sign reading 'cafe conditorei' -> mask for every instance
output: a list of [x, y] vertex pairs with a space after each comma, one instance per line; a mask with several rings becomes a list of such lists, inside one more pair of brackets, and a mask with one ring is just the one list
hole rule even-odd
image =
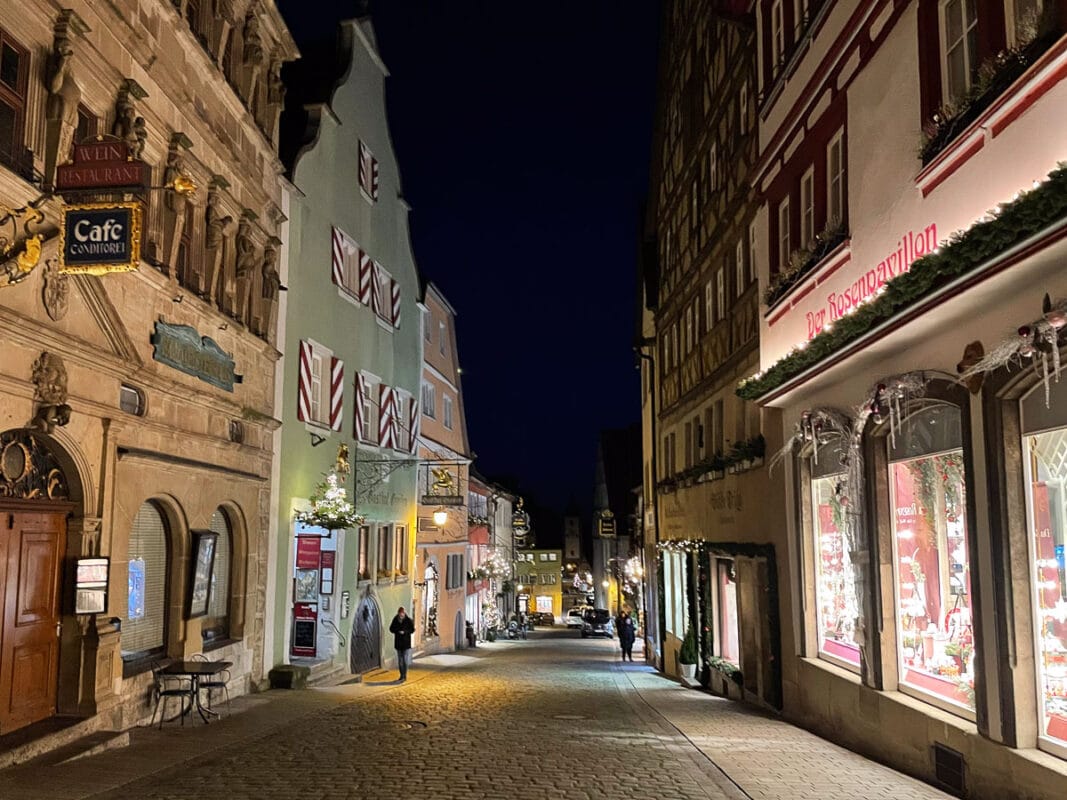
[[139, 266], [142, 217], [141, 205], [136, 202], [119, 202], [115, 203], [96, 203], [65, 207], [63, 213], [63, 220], [60, 229], [60, 271], [66, 273], [102, 274], [135, 270]]

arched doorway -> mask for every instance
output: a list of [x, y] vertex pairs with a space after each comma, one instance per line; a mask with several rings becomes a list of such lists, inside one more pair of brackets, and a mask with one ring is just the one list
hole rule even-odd
[[353, 674], [359, 674], [381, 667], [381, 618], [377, 605], [370, 596], [365, 596], [358, 606], [353, 624], [350, 651], [350, 669]]
[[0, 432], [0, 735], [56, 714], [60, 652], [62, 565], [66, 549], [67, 519], [73, 509], [71, 488], [59, 454], [46, 437], [25, 428]]

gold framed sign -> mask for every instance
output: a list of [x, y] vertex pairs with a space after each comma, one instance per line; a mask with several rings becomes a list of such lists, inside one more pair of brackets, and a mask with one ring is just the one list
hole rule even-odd
[[114, 202], [64, 206], [62, 223], [60, 227], [59, 272], [98, 275], [137, 270], [140, 260], [143, 209], [139, 202]]

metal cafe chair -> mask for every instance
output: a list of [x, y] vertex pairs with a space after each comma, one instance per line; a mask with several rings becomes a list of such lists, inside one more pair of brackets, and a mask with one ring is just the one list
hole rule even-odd
[[[192, 708], [195, 701], [194, 686], [191, 678], [185, 676], [167, 675], [162, 673], [163, 665], [157, 663], [153, 665], [152, 669], [154, 680], [153, 692], [155, 700], [152, 716], [149, 725], [154, 724], [156, 713], [160, 712], [160, 730], [166, 718], [166, 709], [168, 700], [173, 697], [178, 698], [180, 706], [180, 719], [183, 727], [186, 714]], [[187, 709], [186, 700], [189, 704]], [[162, 710], [160, 707], [162, 701]]]
[[[198, 682], [198, 691], [207, 691], [207, 703], [206, 708], [210, 711], [221, 716], [220, 712], [214, 710], [211, 700], [213, 690], [220, 690], [223, 696], [225, 706], [229, 708], [230, 699], [228, 691], [228, 683], [230, 679], [229, 670], [223, 670], [214, 676], [203, 676]], [[194, 661], [208, 662], [210, 660], [202, 653], [196, 653], [189, 658]]]

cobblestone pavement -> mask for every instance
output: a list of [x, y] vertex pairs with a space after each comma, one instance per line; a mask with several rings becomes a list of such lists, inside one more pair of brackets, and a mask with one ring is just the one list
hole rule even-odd
[[780, 721], [675, 684], [639, 664], [619, 665], [612, 642], [583, 640], [559, 630], [519, 642], [499, 642], [459, 654], [416, 660], [405, 685], [382, 679], [363, 684], [296, 692], [273, 692], [234, 701], [240, 712], [218, 723], [135, 730], [130, 746], [57, 766], [24, 765], [0, 773], [0, 798], [14, 800], [249, 799], [259, 800], [418, 797], [589, 800], [596, 798], [655, 798], [661, 800], [744, 798], [943, 798], [948, 796]]

